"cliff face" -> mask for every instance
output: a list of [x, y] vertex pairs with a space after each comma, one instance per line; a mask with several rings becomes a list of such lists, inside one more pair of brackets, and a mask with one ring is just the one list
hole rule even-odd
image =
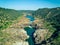
[[44, 29], [40, 29], [36, 30], [34, 34], [35, 42], [36, 44], [40, 44], [42, 41], [46, 40], [46, 35], [47, 37], [48, 30]]
[[37, 28], [38, 27], [35, 31], [33, 35], [34, 40], [35, 44], [35, 45], [39, 45], [42, 44], [40, 45], [45, 44], [47, 45], [48, 43], [47, 39], [51, 36], [53, 32], [52, 32], [47, 28], [46, 28], [44, 24], [44, 20], [43, 19], [40, 19], [33, 21], [37, 23], [34, 24], [37, 24]]

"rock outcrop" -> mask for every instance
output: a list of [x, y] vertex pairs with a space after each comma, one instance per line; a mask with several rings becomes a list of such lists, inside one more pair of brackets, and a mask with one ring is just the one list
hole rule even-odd
[[[9, 29], [3, 30], [3, 33], [9, 34], [7, 37], [5, 34], [4, 40], [5, 38], [5, 43], [3, 44], [8, 45], [29, 45], [27, 41], [25, 40], [29, 38], [29, 36], [28, 36], [26, 31], [23, 29], [17, 29], [11, 28]], [[2, 41], [2, 43], [3, 43], [3, 42]]]
[[[49, 29], [45, 27], [44, 23], [44, 19], [38, 19], [34, 21], [33, 24], [38, 24], [34, 26], [35, 25], [33, 25], [36, 29], [34, 33], [33, 36], [35, 44], [36, 45], [40, 45], [44, 44], [48, 45], [49, 40], [48, 42], [48, 40], [51, 36], [53, 32]], [[36, 27], [37, 27], [38, 28], [36, 28]]]
[[41, 41], [47, 40], [47, 37], [48, 39], [51, 35], [50, 32], [46, 29], [40, 29], [36, 30], [34, 34], [34, 38], [35, 44], [41, 44], [43, 42]]

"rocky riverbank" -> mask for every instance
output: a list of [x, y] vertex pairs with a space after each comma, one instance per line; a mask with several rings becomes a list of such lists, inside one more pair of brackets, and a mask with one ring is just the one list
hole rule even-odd
[[[44, 20], [42, 19], [38, 20], [40, 19], [38, 19], [34, 21], [33, 24], [35, 23], [36, 24], [35, 27], [36, 30], [35, 31], [33, 35], [34, 41], [35, 44], [33, 45], [50, 45], [50, 44], [47, 39], [49, 39], [49, 38], [52, 34], [52, 33], [49, 29], [44, 26]], [[37, 27], [38, 28], [36, 28], [36, 27]]]
[[29, 36], [28, 36], [26, 31], [23, 29], [19, 29], [9, 28], [11, 29], [3, 30], [3, 34], [5, 31], [7, 35], [8, 33], [9, 35], [3, 38], [5, 38], [5, 45], [29, 45], [27, 41], [25, 40], [29, 38]]

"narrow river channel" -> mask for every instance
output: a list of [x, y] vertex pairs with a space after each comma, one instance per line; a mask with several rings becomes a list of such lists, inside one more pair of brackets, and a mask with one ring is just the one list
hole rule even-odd
[[[31, 27], [26, 27], [24, 28], [28, 35], [29, 35], [29, 39], [27, 40], [29, 43], [29, 45], [34, 45], [33, 36], [34, 31], [36, 30]], [[33, 17], [29, 15], [27, 15], [26, 18], [27, 18], [32, 22], [35, 20], [34, 17]]]

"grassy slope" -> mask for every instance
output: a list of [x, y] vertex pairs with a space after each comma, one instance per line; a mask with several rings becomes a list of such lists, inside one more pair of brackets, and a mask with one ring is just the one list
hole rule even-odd
[[8, 25], [11, 25], [14, 21], [15, 20], [23, 14], [15, 10], [11, 9], [0, 8], [0, 30], [4, 29], [8, 27], [10, 26]]

